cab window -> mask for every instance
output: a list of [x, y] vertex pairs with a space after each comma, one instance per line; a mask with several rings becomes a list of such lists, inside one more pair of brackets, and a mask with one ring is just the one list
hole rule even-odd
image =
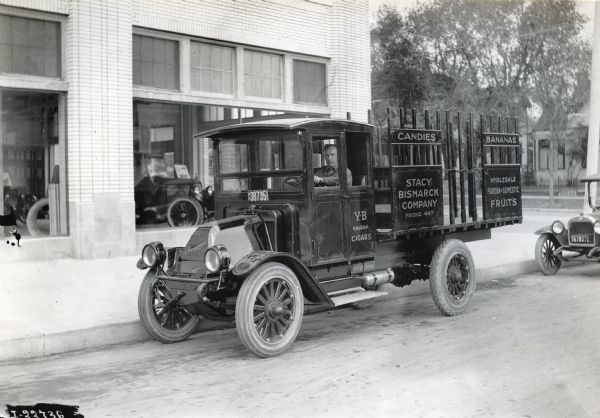
[[348, 171], [352, 173], [352, 178], [348, 182], [348, 186], [365, 186], [369, 185], [368, 170], [368, 158], [369, 154], [368, 143], [369, 138], [368, 134], [347, 132], [346, 135], [346, 160]]
[[313, 181], [315, 188], [334, 188], [340, 186], [340, 173], [339, 169], [341, 160], [340, 156], [339, 137], [314, 137], [312, 144]]

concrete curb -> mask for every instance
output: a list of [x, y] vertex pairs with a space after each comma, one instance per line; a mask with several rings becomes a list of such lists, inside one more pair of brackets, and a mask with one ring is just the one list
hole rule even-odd
[[[10, 340], [0, 341], [0, 364], [8, 363], [89, 349], [96, 349], [123, 344], [129, 344], [151, 339], [139, 320], [105, 325], [83, 329], [50, 334], [41, 334]], [[478, 283], [500, 280], [515, 276], [537, 272], [535, 260], [527, 260], [503, 265], [490, 266], [476, 269]], [[386, 285], [384, 290], [389, 293], [388, 298], [415, 296], [429, 293], [429, 285], [427, 281], [415, 281], [409, 286], [398, 288], [391, 285]], [[232, 328], [235, 324], [202, 320], [198, 332], [228, 328]], [[307, 314], [323, 311], [325, 309], [319, 308], [307, 307]]]

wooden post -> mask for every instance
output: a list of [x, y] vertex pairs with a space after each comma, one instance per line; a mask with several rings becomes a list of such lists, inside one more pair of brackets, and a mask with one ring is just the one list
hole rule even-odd
[[451, 124], [449, 116], [449, 112], [450, 111], [446, 110], [446, 154], [445, 167], [447, 175], [448, 189], [448, 197], [449, 215], [450, 223], [453, 224], [454, 222], [454, 214], [453, 209], [454, 207], [452, 197], [452, 181], [451, 181], [453, 170], [452, 172], [451, 151]]
[[[441, 164], [442, 158], [441, 159], [441, 154], [442, 150], [441, 145], [437, 145], [436, 148], [436, 164]], [[437, 130], [441, 130], [441, 126], [440, 115], [439, 111], [436, 111], [436, 120], [435, 129]]]
[[473, 116], [471, 112], [469, 115], [468, 129], [467, 132], [468, 137], [467, 142], [467, 148], [468, 158], [467, 156], [469, 174], [468, 172], [469, 205], [469, 215], [473, 221], [477, 221], [477, 205], [475, 183], [475, 177], [473, 171], [474, 165], [474, 151], [473, 120]]
[[456, 182], [455, 169], [455, 161], [453, 137], [453, 123], [450, 121], [448, 125], [449, 127], [448, 137], [449, 149], [449, 159], [450, 161], [448, 169], [449, 175], [449, 193], [450, 213], [450, 217], [451, 223], [455, 223], [455, 218], [457, 214]]
[[464, 174], [462, 158], [462, 127], [461, 114], [462, 113], [458, 112], [458, 148], [457, 146], [458, 154], [459, 175], [460, 189], [459, 187], [460, 193], [461, 215], [461, 222], [464, 223], [466, 222], [466, 217], [464, 181]]
[[[486, 201], [487, 201], [486, 196], [483, 189], [483, 183], [485, 180], [485, 166], [488, 164], [487, 159], [486, 150], [484, 146], [484, 140], [485, 120], [483, 115], [481, 115], [480, 126], [481, 157], [482, 179], [482, 219], [485, 220], [487, 219]], [[490, 124], [492, 119], [490, 115]]]

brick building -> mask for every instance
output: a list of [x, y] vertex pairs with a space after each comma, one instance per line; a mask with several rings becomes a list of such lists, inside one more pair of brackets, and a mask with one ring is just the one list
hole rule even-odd
[[[186, 165], [191, 177], [210, 185], [210, 157], [206, 141], [196, 134], [215, 126], [268, 117], [318, 115], [345, 118], [348, 111], [353, 119], [365, 121], [370, 104], [370, 74], [368, 0], [0, 0], [0, 104], [2, 108], [0, 164], [5, 198], [0, 204], [3, 211], [19, 200], [18, 195], [34, 195], [49, 205], [47, 225], [40, 215], [38, 237], [23, 237], [23, 249], [10, 251], [11, 257], [26, 259], [62, 257], [106, 257], [136, 254], [143, 243], [155, 239], [174, 245], [189, 236], [189, 229], [168, 228], [163, 224], [136, 225], [135, 185], [148, 174], [147, 163], [152, 157], [169, 155], [175, 164]], [[7, 255], [12, 248], [5, 246], [0, 252]], [[26, 230], [24, 216], [20, 228]]]

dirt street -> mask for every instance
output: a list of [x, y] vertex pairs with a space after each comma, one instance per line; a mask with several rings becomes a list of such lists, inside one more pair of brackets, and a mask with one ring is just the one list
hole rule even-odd
[[437, 310], [428, 294], [406, 297], [395, 294], [367, 309], [343, 309], [306, 316], [300, 335], [291, 351], [278, 358], [259, 359], [244, 351], [233, 329], [198, 334], [186, 342], [170, 345], [151, 342], [16, 364], [0, 366], [0, 410], [7, 404], [29, 404], [48, 402], [78, 405], [85, 417], [202, 417], [341, 416], [364, 417], [387, 416], [420, 416], [575, 417], [600, 416], [600, 266], [583, 266], [561, 271], [555, 278], [532, 275], [480, 286], [477, 290], [469, 312], [459, 317], [444, 317]]

